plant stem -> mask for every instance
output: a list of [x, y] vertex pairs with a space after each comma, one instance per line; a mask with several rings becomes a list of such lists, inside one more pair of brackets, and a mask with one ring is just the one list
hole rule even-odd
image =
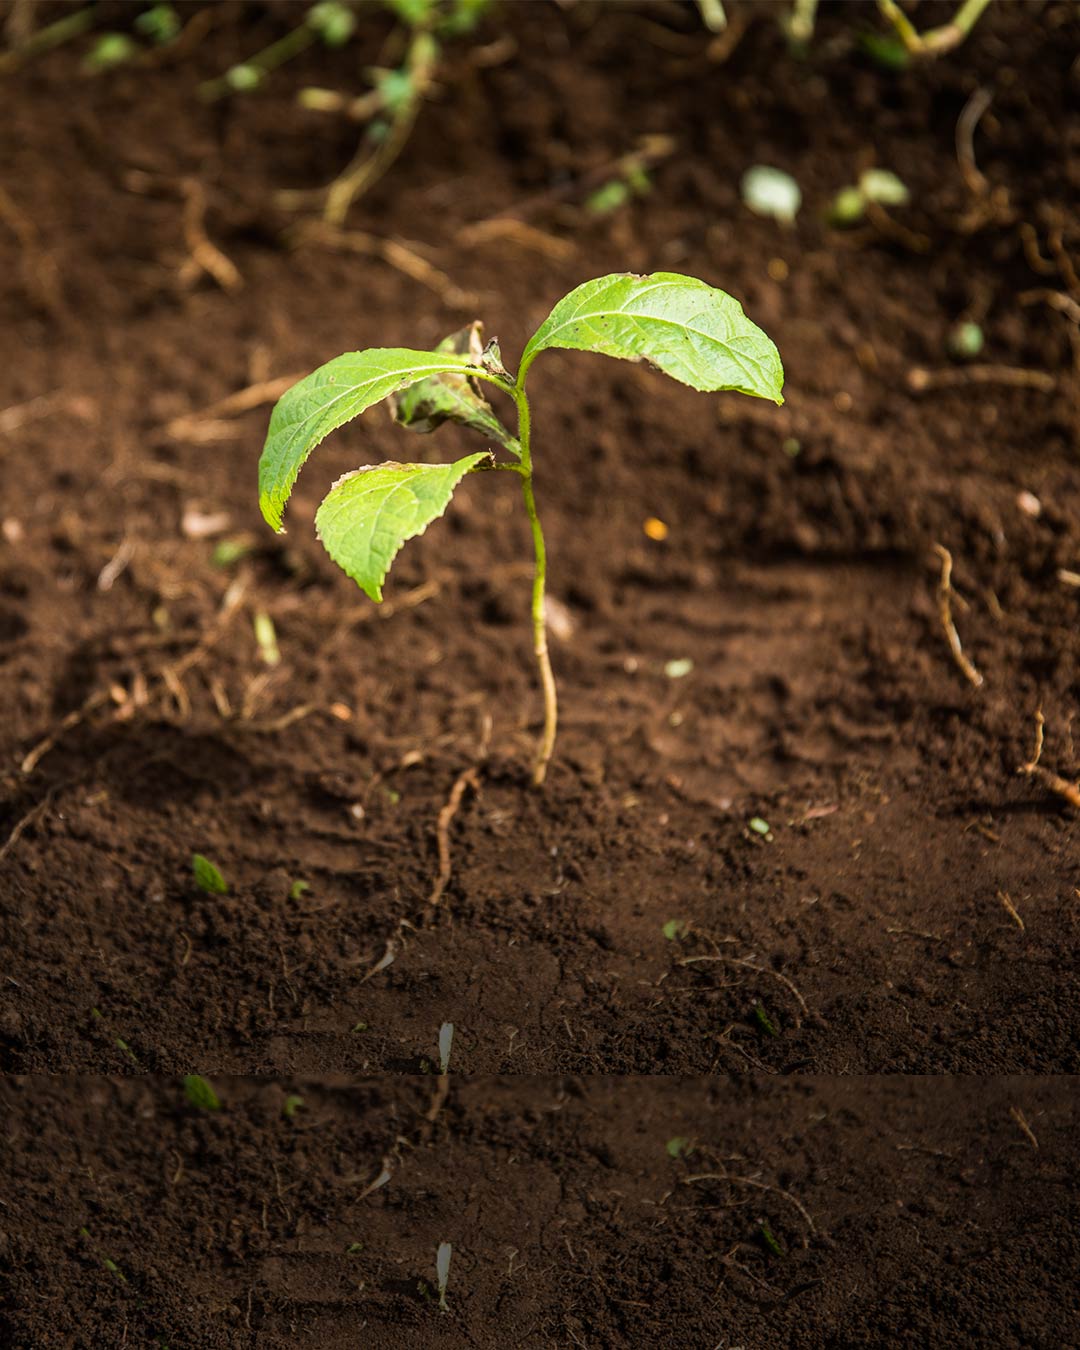
[[535, 562], [532, 598], [532, 613], [534, 652], [539, 670], [544, 702], [544, 724], [533, 769], [532, 783], [539, 788], [544, 782], [549, 762], [552, 756], [557, 726], [557, 695], [547, 644], [545, 597], [546, 575], [546, 547], [536, 507], [533, 485], [531, 457], [531, 410], [519, 376], [519, 385], [512, 390], [518, 414], [518, 438], [521, 450], [520, 462], [523, 496], [533, 535]]

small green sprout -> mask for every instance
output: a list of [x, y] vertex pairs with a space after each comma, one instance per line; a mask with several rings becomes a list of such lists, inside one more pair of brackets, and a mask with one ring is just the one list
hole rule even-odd
[[253, 550], [250, 541], [240, 538], [220, 540], [216, 545], [210, 558], [213, 566], [220, 569], [228, 568], [241, 560]]
[[437, 1285], [440, 1311], [449, 1312], [446, 1298], [446, 1291], [452, 1255], [452, 1245], [445, 1242], [439, 1245], [436, 1259]]
[[282, 1108], [284, 1116], [289, 1119], [294, 1118], [298, 1110], [304, 1107], [304, 1100], [302, 1096], [295, 1094], [288, 1094]]
[[228, 885], [218, 867], [201, 853], [195, 853], [192, 858], [192, 867], [196, 884], [204, 891], [210, 894], [223, 895], [228, 894]]
[[743, 176], [741, 184], [742, 198], [747, 207], [757, 215], [773, 218], [788, 226], [794, 222], [802, 202], [802, 195], [798, 183], [792, 176], [781, 170], [770, 166], [758, 165], [749, 169]]
[[872, 203], [882, 206], [904, 206], [910, 202], [910, 191], [897, 175], [888, 170], [872, 168], [862, 172], [858, 183], [841, 189], [834, 198], [828, 214], [829, 222], [839, 228], [848, 228], [861, 222], [866, 214], [868, 205]]
[[298, 901], [305, 893], [311, 889], [310, 885], [307, 881], [298, 879], [291, 884], [288, 894], [288, 898], [292, 901]]
[[84, 61], [84, 69], [95, 73], [114, 68], [131, 60], [139, 51], [138, 44], [126, 33], [103, 33], [96, 41]]
[[977, 323], [969, 320], [958, 322], [950, 331], [947, 341], [948, 353], [956, 360], [974, 360], [982, 353], [985, 342], [983, 330]]
[[772, 1232], [767, 1222], [763, 1220], [759, 1224], [759, 1234], [765, 1247], [770, 1254], [782, 1258], [785, 1254], [783, 1248]]
[[748, 823], [749, 829], [767, 841], [772, 841], [774, 837], [770, 826], [767, 821], [760, 817], [754, 817]]
[[356, 1255], [362, 1252], [364, 1244], [361, 1242], [352, 1242], [346, 1249], [346, 1255]]
[[186, 1097], [189, 1103], [198, 1110], [217, 1111], [221, 1109], [221, 1102], [213, 1087], [207, 1079], [197, 1074], [189, 1074], [182, 1080]]
[[760, 1029], [767, 1035], [774, 1038], [778, 1038], [780, 1033], [768, 1015], [762, 1003], [758, 1001], [754, 1007], [754, 1019]]
[[134, 26], [138, 32], [155, 44], [163, 45], [173, 40], [180, 32], [181, 22], [177, 12], [170, 3], [158, 3], [140, 13], [134, 21]]
[[693, 1146], [690, 1139], [679, 1135], [668, 1140], [665, 1146], [666, 1152], [670, 1158], [675, 1159], [688, 1155], [693, 1152]]
[[[316, 514], [316, 532], [330, 556], [376, 603], [383, 599], [383, 585], [397, 551], [445, 512], [458, 485], [468, 474], [497, 468], [517, 474], [532, 531], [535, 560], [531, 611], [534, 653], [544, 700], [544, 722], [531, 777], [536, 786], [544, 782], [556, 738], [557, 694], [548, 651], [546, 605], [547, 555], [535, 499], [527, 375], [537, 355], [556, 348], [595, 352], [632, 361], [647, 361], [680, 382], [702, 391], [733, 391], [782, 403], [783, 369], [775, 346], [732, 297], [692, 277], [671, 273], [647, 275], [615, 274], [584, 283], [559, 302], [525, 346], [516, 377], [504, 366], [497, 341], [482, 344], [479, 322], [448, 339], [434, 352], [381, 347], [339, 356], [287, 391], [274, 408], [259, 465], [260, 510], [269, 525], [280, 533], [283, 513], [303, 464], [326, 436], [370, 407], [391, 397], [397, 422], [416, 431], [429, 431], [449, 420], [481, 432], [497, 448], [471, 454], [450, 464], [388, 462], [361, 468], [336, 481]], [[509, 433], [481, 392], [481, 384], [490, 384], [514, 402], [518, 434]]]
[[689, 926], [684, 920], [678, 919], [671, 919], [664, 923], [661, 930], [664, 937], [670, 941], [675, 941], [680, 939], [687, 934], [689, 930]]

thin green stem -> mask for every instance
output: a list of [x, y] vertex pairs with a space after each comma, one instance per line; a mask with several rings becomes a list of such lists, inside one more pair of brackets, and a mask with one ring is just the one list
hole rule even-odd
[[546, 546], [535, 502], [531, 457], [531, 409], [519, 373], [518, 385], [512, 390], [518, 414], [518, 438], [521, 448], [520, 469], [524, 502], [532, 529], [535, 559], [532, 599], [532, 615], [534, 651], [540, 676], [544, 705], [544, 724], [534, 764], [532, 779], [534, 786], [541, 786], [544, 782], [554, 746], [557, 726], [557, 693], [547, 643], [545, 594], [546, 578]]

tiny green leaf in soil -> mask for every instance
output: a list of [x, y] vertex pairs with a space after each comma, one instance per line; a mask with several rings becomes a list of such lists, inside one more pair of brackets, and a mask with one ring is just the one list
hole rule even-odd
[[228, 893], [228, 886], [222, 874], [215, 864], [203, 855], [196, 852], [192, 859], [192, 867], [195, 880], [198, 886], [207, 893], [213, 894], [224, 895]]
[[[544, 721], [531, 776], [535, 786], [543, 784], [553, 752], [557, 723], [557, 693], [547, 645], [546, 547], [535, 500], [527, 374], [534, 359], [551, 348], [583, 350], [648, 364], [698, 391], [733, 391], [782, 403], [783, 369], [776, 347], [733, 297], [693, 277], [667, 272], [642, 277], [621, 272], [586, 282], [559, 301], [525, 346], [516, 378], [503, 364], [496, 341], [483, 345], [479, 321], [444, 340], [434, 353], [402, 348], [379, 348], [337, 356], [288, 390], [274, 408], [259, 465], [259, 504], [267, 523], [280, 532], [284, 510], [304, 463], [324, 437], [378, 402], [388, 399], [397, 422], [415, 431], [429, 431], [449, 420], [481, 434], [510, 458], [499, 462], [491, 452], [480, 452], [448, 464], [390, 462], [361, 468], [337, 481], [315, 515], [317, 532], [331, 558], [376, 602], [382, 600], [384, 582], [397, 551], [444, 513], [461, 478], [483, 467], [510, 470], [518, 475], [532, 533], [534, 556], [531, 614], [534, 652], [544, 701]], [[515, 403], [518, 435], [508, 432], [480, 392], [480, 382], [492, 383]], [[669, 674], [685, 674], [690, 664], [678, 661]]]
[[221, 1102], [214, 1089], [207, 1079], [197, 1074], [186, 1075], [183, 1081], [183, 1085], [188, 1102], [194, 1107], [201, 1110], [216, 1111], [221, 1110]]

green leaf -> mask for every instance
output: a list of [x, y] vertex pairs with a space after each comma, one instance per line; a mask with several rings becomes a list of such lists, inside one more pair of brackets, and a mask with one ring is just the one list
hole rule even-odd
[[[396, 421], [414, 432], [429, 433], [447, 421], [459, 423], [495, 440], [516, 457], [520, 457], [520, 445], [502, 424], [481, 392], [475, 379], [458, 371], [450, 371], [428, 377], [389, 397], [388, 401]], [[468, 357], [475, 366], [481, 364], [484, 348], [481, 322], [476, 321], [448, 337], [436, 348], [436, 354], [452, 353]]]
[[389, 462], [359, 470], [338, 479], [316, 514], [316, 530], [329, 555], [376, 603], [382, 601], [382, 585], [394, 557], [406, 541], [423, 533], [430, 523], [443, 514], [459, 481], [488, 456], [482, 451], [447, 465], [407, 464]]
[[470, 369], [469, 358], [451, 353], [433, 353], [394, 348], [373, 348], [336, 357], [290, 388], [275, 405], [259, 465], [260, 508], [266, 521], [280, 533], [283, 511], [301, 468], [314, 448], [331, 432], [390, 395], [432, 374]]
[[221, 1102], [209, 1081], [200, 1075], [192, 1074], [185, 1076], [183, 1082], [185, 1094], [189, 1103], [198, 1109], [212, 1111], [221, 1110]]
[[678, 381], [702, 391], [732, 390], [782, 403], [783, 370], [777, 349], [767, 335], [745, 317], [741, 305], [726, 293], [692, 277], [670, 272], [648, 275], [612, 274], [581, 285], [558, 303], [524, 349], [518, 382], [522, 383], [530, 363], [543, 349], [562, 348], [595, 351], [619, 358], [649, 362]]
[[222, 874], [215, 864], [201, 854], [195, 853], [192, 859], [192, 865], [195, 881], [200, 888], [210, 894], [224, 895], [228, 893], [228, 886]]

